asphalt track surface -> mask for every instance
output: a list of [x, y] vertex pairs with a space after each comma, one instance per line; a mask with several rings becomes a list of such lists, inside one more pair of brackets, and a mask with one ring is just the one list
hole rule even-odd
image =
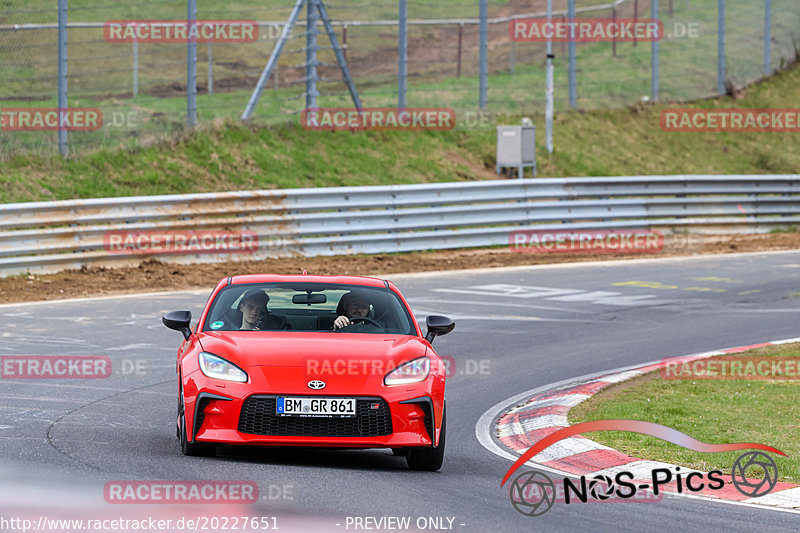
[[[675, 259], [633, 261], [391, 276], [408, 298], [419, 320], [432, 313], [450, 315], [458, 323], [455, 331], [433, 343], [440, 354], [455, 358], [455, 374], [447, 384], [448, 422], [447, 453], [440, 473], [409, 472], [403, 459], [385, 451], [332, 451], [313, 449], [225, 449], [218, 458], [183, 457], [175, 435], [176, 386], [174, 366], [180, 335], [161, 326], [160, 317], [168, 310], [190, 309], [196, 317], [207, 299], [208, 291], [0, 306], [2, 325], [0, 355], [105, 355], [113, 359], [113, 376], [97, 380], [0, 380], [0, 516], [126, 516], [144, 512], [141, 506], [105, 504], [102, 485], [109, 480], [251, 480], [258, 483], [262, 500], [243, 509], [249, 515], [277, 517], [279, 530], [354, 531], [353, 517], [409, 516], [413, 527], [419, 517], [449, 517], [454, 531], [796, 531], [800, 525], [799, 514], [675, 497], [653, 504], [557, 504], [543, 516], [530, 518], [515, 512], [500, 481], [512, 462], [487, 451], [476, 438], [476, 422], [487, 409], [519, 393], [573, 377], [684, 354], [799, 336], [800, 251]], [[196, 510], [186, 506], [164, 505], [151, 512], [172, 517]]]

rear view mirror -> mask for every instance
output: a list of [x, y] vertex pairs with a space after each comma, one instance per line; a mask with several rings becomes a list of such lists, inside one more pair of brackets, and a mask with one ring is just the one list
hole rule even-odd
[[454, 321], [448, 317], [437, 315], [431, 315], [426, 318], [426, 323], [428, 331], [425, 337], [428, 342], [432, 343], [434, 338], [439, 335], [444, 335], [450, 333], [455, 327]]
[[316, 304], [322, 304], [327, 302], [327, 297], [325, 294], [315, 293], [310, 293], [308, 294], [299, 294], [293, 295], [292, 300], [292, 304], [303, 304], [307, 305]]
[[191, 335], [190, 325], [191, 319], [191, 311], [172, 311], [162, 317], [162, 321], [167, 328], [181, 332], [187, 341]]

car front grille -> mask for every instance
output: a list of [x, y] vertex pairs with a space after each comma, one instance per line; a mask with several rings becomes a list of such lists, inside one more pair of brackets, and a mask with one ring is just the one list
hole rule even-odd
[[[392, 434], [391, 416], [388, 405], [382, 398], [357, 398], [356, 417], [344, 418], [334, 418], [279, 416], [276, 413], [276, 396], [251, 396], [244, 401], [238, 426], [238, 432], [260, 435], [318, 437], [372, 437]], [[378, 409], [372, 409], [373, 404], [379, 404]]]

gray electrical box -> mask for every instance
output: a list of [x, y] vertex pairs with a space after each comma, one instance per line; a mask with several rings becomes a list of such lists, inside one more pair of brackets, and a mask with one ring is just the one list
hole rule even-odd
[[537, 170], [535, 140], [535, 127], [529, 119], [523, 119], [523, 126], [497, 126], [497, 166], [496, 171], [499, 175], [504, 167], [517, 169], [519, 178], [524, 178], [524, 169], [528, 167], [533, 168], [533, 176], [537, 176]]

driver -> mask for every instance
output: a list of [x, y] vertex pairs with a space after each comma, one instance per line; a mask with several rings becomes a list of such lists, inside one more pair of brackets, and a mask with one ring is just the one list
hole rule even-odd
[[333, 327], [334, 331], [352, 324], [351, 319], [359, 317], [368, 317], [370, 309], [370, 301], [363, 294], [356, 292], [348, 292], [342, 296], [337, 307], [337, 313], [339, 316], [335, 319]]
[[269, 297], [266, 293], [258, 289], [249, 289], [243, 296], [239, 305], [239, 309], [242, 313], [242, 324], [239, 330], [283, 330], [288, 329], [288, 324], [286, 318], [282, 316], [270, 313], [267, 308]]

